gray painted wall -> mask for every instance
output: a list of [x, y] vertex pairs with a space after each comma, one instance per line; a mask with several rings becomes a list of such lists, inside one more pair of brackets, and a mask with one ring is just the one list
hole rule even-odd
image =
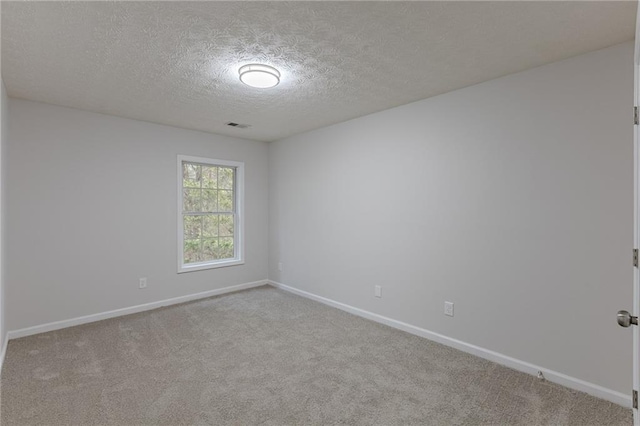
[[[269, 279], [420, 327], [627, 394], [631, 387], [631, 333], [615, 325], [615, 311], [632, 308], [633, 156], [631, 110], [633, 99], [633, 43], [626, 43], [272, 143], [269, 148], [270, 222]], [[455, 302], [455, 318], [443, 316], [443, 301]], [[381, 285], [383, 298], [374, 298], [374, 285]]]
[[[9, 225], [6, 230], [7, 258], [7, 327], [12, 330], [264, 279], [267, 275], [268, 220], [267, 144], [169, 127], [21, 100], [11, 99], [9, 103], [9, 157], [6, 214]], [[246, 261], [244, 265], [177, 275], [177, 236], [176, 163], [178, 154], [190, 155], [245, 162], [245, 209]], [[138, 277], [148, 277], [148, 288], [138, 289]]]
[[5, 341], [7, 330], [5, 318], [6, 317], [5, 302], [5, 257], [6, 253], [5, 248], [6, 223], [4, 211], [7, 205], [5, 200], [6, 194], [7, 179], [5, 178], [7, 169], [6, 165], [7, 161], [6, 155], [8, 140], [8, 100], [4, 83], [0, 78], [0, 163], [0, 351], [1, 353]]

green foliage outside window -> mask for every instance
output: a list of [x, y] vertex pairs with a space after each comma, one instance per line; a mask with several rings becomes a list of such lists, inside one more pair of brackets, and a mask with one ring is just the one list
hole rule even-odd
[[235, 258], [234, 242], [235, 222], [235, 169], [230, 167], [214, 166], [184, 162], [182, 167], [183, 177], [183, 221], [184, 243], [183, 260], [185, 264], [215, 260]]

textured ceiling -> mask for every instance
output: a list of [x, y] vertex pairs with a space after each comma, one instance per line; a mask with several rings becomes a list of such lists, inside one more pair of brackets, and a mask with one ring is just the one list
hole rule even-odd
[[[165, 124], [252, 139], [269, 141], [392, 107], [632, 39], [634, 35], [636, 2], [192, 2], [2, 2], [2, 74], [10, 96]], [[253, 89], [240, 83], [236, 72], [240, 65], [255, 62], [270, 64], [282, 71], [281, 84], [270, 90]], [[224, 123], [231, 121], [252, 125], [247, 129], [231, 128]]]

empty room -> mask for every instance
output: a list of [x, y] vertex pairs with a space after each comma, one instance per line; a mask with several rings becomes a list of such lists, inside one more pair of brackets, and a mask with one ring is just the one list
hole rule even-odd
[[7, 425], [639, 425], [640, 355], [640, 260], [639, 45], [636, 45], [637, 1], [379, 1], [209, 2], [1, 1], [0, 288], [0, 424]]

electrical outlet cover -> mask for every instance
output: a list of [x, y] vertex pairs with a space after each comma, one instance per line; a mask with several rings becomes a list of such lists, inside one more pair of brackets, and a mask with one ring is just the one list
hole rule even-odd
[[444, 313], [445, 315], [453, 317], [454, 315], [454, 303], [445, 301], [444, 308]]

